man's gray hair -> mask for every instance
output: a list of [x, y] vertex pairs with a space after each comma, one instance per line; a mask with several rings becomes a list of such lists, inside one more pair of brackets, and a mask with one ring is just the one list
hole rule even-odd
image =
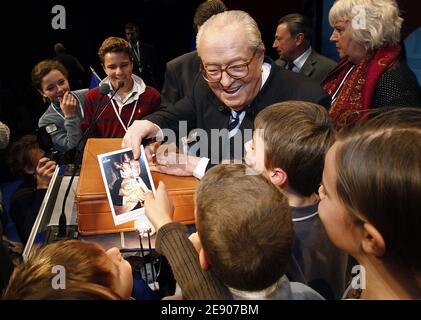
[[202, 37], [205, 37], [209, 30], [219, 30], [226, 26], [234, 25], [238, 25], [244, 28], [250, 48], [250, 50], [253, 50], [260, 46], [263, 51], [264, 47], [262, 40], [260, 31], [256, 22], [249, 14], [243, 11], [235, 10], [231, 10], [220, 13], [209, 18], [199, 29], [196, 39], [196, 46], [199, 52], [200, 50], [200, 45]]

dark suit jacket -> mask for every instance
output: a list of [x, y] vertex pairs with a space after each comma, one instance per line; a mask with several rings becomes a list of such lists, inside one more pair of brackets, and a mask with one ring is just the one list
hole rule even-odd
[[[190, 93], [173, 105], [163, 108], [143, 118], [153, 122], [162, 128], [167, 128], [172, 130], [177, 134], [184, 136], [188, 132], [179, 132], [179, 121], [187, 121], [187, 131], [198, 128], [203, 129], [207, 134], [208, 139], [207, 144], [207, 155], [202, 153], [201, 156], [207, 156], [214, 164], [219, 162], [224, 159], [222, 149], [224, 149], [221, 143], [219, 150], [215, 149], [211, 150], [211, 129], [227, 129], [230, 118], [231, 112], [213, 93], [205, 80], [201, 77], [197, 77], [192, 90]], [[271, 64], [271, 69], [270, 74], [266, 82], [250, 105], [245, 108], [246, 114], [237, 135], [241, 136], [242, 143], [251, 139], [250, 129], [247, 134], [244, 130], [253, 128], [254, 119], [258, 112], [264, 108], [272, 104], [289, 100], [302, 100], [317, 103], [329, 108], [331, 100], [329, 95], [318, 85], [303, 75], [285, 70], [276, 65], [270, 58], [266, 57], [264, 61]]]
[[197, 54], [197, 51], [193, 51], [182, 55], [172, 60], [167, 63], [164, 78], [163, 88], [161, 94], [161, 102], [162, 106], [168, 106], [174, 104], [188, 93], [192, 89], [197, 77], [200, 76], [200, 59]]
[[141, 77], [144, 82], [148, 85], [160, 91], [162, 87], [162, 72], [159, 59], [155, 49], [152, 45], [140, 43], [140, 62], [139, 60], [131, 47], [130, 47], [134, 60], [133, 73]]
[[[333, 60], [328, 58], [318, 53], [313, 49], [310, 55], [305, 62], [301, 69], [299, 73], [301, 73], [314, 80], [319, 84], [323, 81], [327, 74], [335, 68], [338, 63]], [[286, 61], [284, 60], [278, 59], [274, 62], [283, 68], [285, 67]]]

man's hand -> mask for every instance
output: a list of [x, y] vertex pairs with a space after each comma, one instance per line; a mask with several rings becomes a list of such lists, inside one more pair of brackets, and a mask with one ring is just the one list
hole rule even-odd
[[[123, 148], [132, 147], [133, 155], [135, 160], [139, 159], [140, 155], [140, 146], [143, 138], [152, 137], [156, 136], [160, 132], [159, 128], [150, 121], [146, 120], [136, 120], [129, 128], [125, 135], [123, 139], [122, 146]], [[152, 160], [151, 153], [146, 152], [147, 157], [149, 161]]]
[[150, 170], [176, 176], [192, 176], [195, 169], [200, 160], [200, 157], [191, 156], [184, 154], [173, 152], [159, 152], [159, 148], [156, 156], [156, 160], [154, 164], [150, 164]]
[[62, 99], [59, 99], [60, 104], [60, 108], [61, 108], [63, 112], [65, 117], [70, 117], [74, 116], [76, 112], [77, 102], [76, 98], [68, 91], [66, 92], [65, 92]]
[[53, 175], [56, 167], [56, 162], [52, 161], [45, 157], [44, 157], [39, 160], [36, 170], [36, 173], [37, 189], [44, 189], [48, 188], [48, 186]]
[[174, 207], [171, 199], [168, 194], [165, 184], [161, 180], [156, 191], [155, 197], [152, 192], [147, 192], [145, 196], [145, 200], [144, 204], [145, 210], [146, 215], [149, 220], [154, 226], [157, 232], [164, 225], [173, 221], [172, 218], [174, 211]]

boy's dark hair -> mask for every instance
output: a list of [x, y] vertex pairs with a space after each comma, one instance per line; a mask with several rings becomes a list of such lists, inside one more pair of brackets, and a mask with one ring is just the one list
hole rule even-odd
[[35, 149], [39, 149], [39, 146], [36, 135], [25, 135], [15, 142], [14, 142], [10, 148], [8, 158], [8, 163], [11, 170], [13, 174], [21, 175], [25, 174], [25, 167], [33, 166], [32, 165], [31, 150]]
[[225, 285], [238, 290], [255, 291], [264, 289], [275, 283], [285, 272], [291, 253], [293, 233], [290, 210], [286, 197], [269, 181], [243, 164], [228, 164], [216, 166], [209, 170], [199, 184], [196, 194], [196, 222], [197, 230], [211, 267], [215, 274]]
[[98, 55], [102, 64], [104, 64], [104, 55], [111, 52], [114, 53], [120, 52], [127, 53], [128, 57], [133, 61], [133, 57], [131, 52], [129, 43], [124, 39], [123, 38], [115, 37], [109, 37], [104, 40], [104, 41], [98, 51]]
[[309, 196], [317, 190], [321, 181], [324, 163], [324, 158], [327, 151], [334, 142], [335, 133], [333, 124], [326, 109], [319, 105], [313, 103], [300, 101], [288, 101], [269, 106], [260, 112], [255, 119], [255, 129], [262, 129], [265, 154], [265, 168], [268, 169], [280, 168], [286, 172], [288, 177], [287, 184], [296, 192], [303, 196]]

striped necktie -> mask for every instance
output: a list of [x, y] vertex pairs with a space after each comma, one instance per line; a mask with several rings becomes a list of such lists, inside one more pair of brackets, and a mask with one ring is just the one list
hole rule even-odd
[[237, 127], [239, 123], [240, 117], [241, 112], [232, 111], [234, 112], [234, 115], [231, 115], [231, 117], [230, 122], [228, 126], [228, 130], [231, 132], [233, 130]]

